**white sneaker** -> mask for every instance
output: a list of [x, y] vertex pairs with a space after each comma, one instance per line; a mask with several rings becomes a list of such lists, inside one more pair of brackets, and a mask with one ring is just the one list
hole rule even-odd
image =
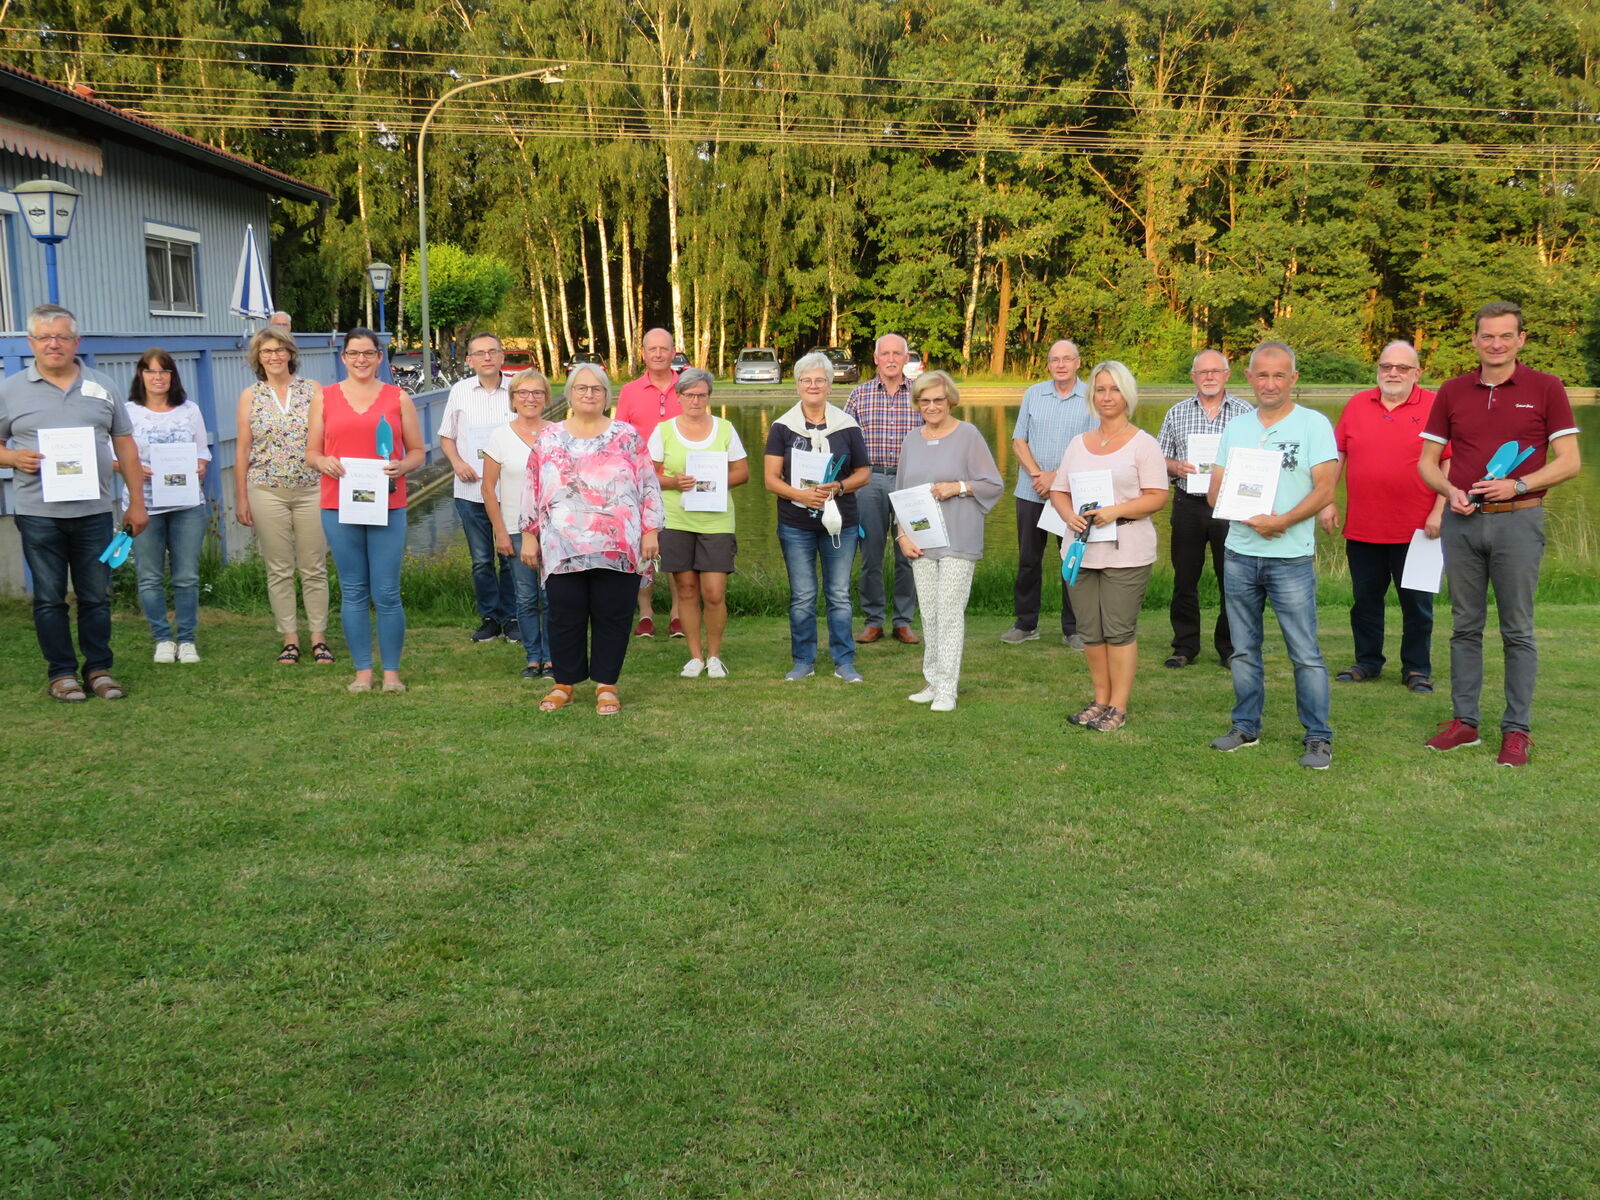
[[725, 665], [719, 657], [713, 656], [707, 661], [707, 674], [710, 679], [727, 679], [728, 673]]
[[686, 663], [680, 673], [682, 678], [697, 678], [704, 672], [706, 664], [701, 658], [693, 658]]
[[927, 704], [933, 702], [936, 698], [937, 692], [930, 686], [918, 692], [912, 694], [908, 696], [908, 700], [913, 703], [922, 704]]
[[177, 662], [184, 664], [198, 664], [201, 660], [194, 642], [183, 642], [177, 646]]
[[176, 662], [177, 656], [177, 644], [169, 639], [155, 643], [153, 661], [158, 664]]
[[930, 711], [939, 712], [950, 712], [956, 709], [956, 698], [954, 694], [945, 693], [933, 700]]

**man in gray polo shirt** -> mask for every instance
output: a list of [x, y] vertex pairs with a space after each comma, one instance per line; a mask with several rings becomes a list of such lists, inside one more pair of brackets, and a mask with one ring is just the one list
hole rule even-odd
[[[17, 527], [33, 582], [33, 610], [37, 637], [47, 665], [50, 696], [63, 701], [85, 701], [85, 688], [106, 699], [122, 699], [126, 692], [112, 676], [110, 568], [98, 560], [114, 536], [112, 471], [121, 472], [130, 497], [123, 524], [136, 537], [149, 522], [143, 499], [143, 476], [121, 388], [77, 360], [78, 324], [70, 311], [55, 305], [41, 305], [30, 312], [27, 325], [34, 364], [0, 383], [0, 467], [13, 467]], [[93, 463], [61, 460], [61, 477], [93, 470], [98, 478], [98, 495], [91, 499], [47, 498], [40, 470], [59, 466], [40, 453], [40, 430], [90, 429], [95, 450]], [[69, 581], [77, 600], [83, 686], [79, 684], [78, 649], [74, 647], [67, 598]]]
[[[1044, 572], [1043, 561], [1050, 534], [1038, 529], [1038, 522], [1049, 502], [1050, 490], [1067, 445], [1099, 422], [1088, 403], [1086, 387], [1078, 375], [1082, 358], [1073, 342], [1063, 339], [1049, 347], [1047, 363], [1052, 378], [1030, 386], [1024, 393], [1014, 430], [1013, 447], [1020, 467], [1015, 492], [1018, 569], [1014, 589], [1014, 627], [1000, 636], [1007, 645], [1037, 640]], [[1075, 649], [1083, 649], [1066, 584], [1062, 581], [1062, 640]]]

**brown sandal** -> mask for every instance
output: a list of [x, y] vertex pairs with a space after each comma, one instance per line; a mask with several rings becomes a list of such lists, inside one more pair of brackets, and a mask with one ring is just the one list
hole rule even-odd
[[86, 680], [87, 686], [97, 696], [106, 700], [119, 700], [126, 697], [126, 691], [112, 676], [109, 671], [99, 671], [89, 675]]
[[75, 676], [65, 676], [50, 680], [46, 692], [57, 701], [74, 703], [86, 701], [87, 695]]
[[551, 691], [539, 702], [539, 710], [547, 712], [552, 712], [564, 707], [571, 702], [573, 694], [573, 685], [553, 684]]
[[1068, 716], [1067, 720], [1071, 724], [1081, 726], [1088, 726], [1106, 712], [1110, 706], [1092, 702], [1088, 707], [1074, 714]]
[[615, 715], [620, 712], [620, 699], [614, 686], [604, 685], [596, 687], [596, 715]]

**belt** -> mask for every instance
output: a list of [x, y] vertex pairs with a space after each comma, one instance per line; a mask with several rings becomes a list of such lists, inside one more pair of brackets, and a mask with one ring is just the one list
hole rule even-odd
[[1534, 507], [1543, 506], [1543, 497], [1527, 497], [1511, 501], [1484, 503], [1478, 511], [1487, 514], [1496, 514]]
[[871, 467], [871, 471], [875, 473], [880, 473], [894, 475], [898, 470], [897, 466], [879, 466], [875, 465]]

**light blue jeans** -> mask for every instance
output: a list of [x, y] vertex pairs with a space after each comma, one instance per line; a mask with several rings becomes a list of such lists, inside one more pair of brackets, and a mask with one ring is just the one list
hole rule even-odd
[[408, 528], [405, 508], [391, 509], [387, 526], [340, 524], [337, 509], [323, 509], [321, 513], [324, 532], [337, 569], [341, 601], [341, 624], [353, 666], [358, 672], [373, 669], [370, 605], [376, 611], [379, 654], [383, 671], [398, 671], [404, 645], [406, 622], [400, 591], [400, 571]]
[[[196, 639], [199, 597], [199, 565], [202, 546], [210, 515], [209, 505], [204, 503], [187, 508], [151, 515], [146, 529], [133, 540], [139, 602], [155, 642], [172, 641], [193, 643]], [[170, 558], [176, 638], [168, 621], [166, 598], [166, 576]]]
[[532, 665], [550, 661], [550, 646], [548, 634], [548, 602], [538, 569], [529, 567], [520, 560], [523, 534], [514, 533], [509, 535], [513, 553], [509, 558], [515, 589], [515, 614], [527, 664]]
[[814, 529], [800, 529], [780, 524], [777, 531], [789, 578], [790, 596], [791, 657], [796, 664], [815, 664], [818, 646], [816, 605], [819, 588], [818, 559], [822, 567], [821, 586], [825, 601], [831, 654], [836, 666], [853, 665], [854, 653], [850, 591], [850, 573], [855, 551], [856, 532], [853, 528], [840, 531], [837, 547], [818, 519]]
[[1263, 646], [1265, 605], [1269, 600], [1277, 617], [1294, 673], [1297, 709], [1307, 739], [1333, 740], [1329, 722], [1330, 696], [1328, 676], [1318, 642], [1316, 580], [1313, 555], [1284, 559], [1243, 555], [1227, 549], [1222, 589], [1235, 653], [1229, 662], [1237, 701], [1232, 714], [1233, 727], [1259, 737], [1265, 703]]

